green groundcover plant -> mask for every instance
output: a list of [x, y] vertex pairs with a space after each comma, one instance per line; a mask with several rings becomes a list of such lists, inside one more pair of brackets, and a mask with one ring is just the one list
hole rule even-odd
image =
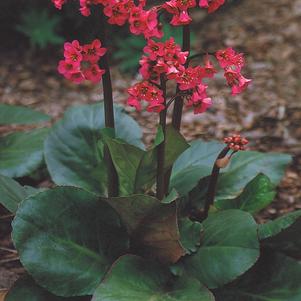
[[[12, 237], [21, 262], [28, 274], [17, 281], [6, 296], [6, 301], [40, 301], [73, 300], [114, 301], [301, 301], [301, 266], [299, 261], [301, 248], [301, 211], [296, 211], [264, 224], [257, 224], [253, 216], [271, 203], [275, 196], [277, 186], [292, 158], [288, 155], [245, 150], [248, 140], [237, 134], [226, 137], [223, 142], [198, 140], [188, 143], [180, 133], [183, 105], [191, 107], [196, 114], [204, 113], [213, 101], [206, 93], [208, 80], [213, 79], [218, 65], [223, 70], [226, 80], [234, 95], [242, 92], [251, 82], [241, 74], [244, 63], [243, 55], [229, 48], [212, 53], [201, 52], [190, 55], [190, 11], [197, 6], [208, 9], [210, 14], [224, 4], [223, 0], [199, 1], [170, 0], [151, 4], [146, 1], [118, 0], [80, 0], [81, 14], [88, 16], [92, 7], [97, 9], [103, 34], [91, 43], [82, 45], [76, 40], [64, 45], [64, 59], [59, 62], [58, 71], [66, 78], [76, 83], [86, 80], [103, 83], [103, 102], [70, 108], [51, 128], [39, 126], [30, 131], [12, 133], [0, 138], [0, 203], [15, 215], [12, 225]], [[141, 80], [128, 89], [128, 104], [138, 110], [145, 109], [159, 115], [158, 131], [152, 146], [146, 149], [142, 141], [142, 133], [137, 123], [118, 106], [113, 104], [112, 89], [106, 42], [106, 23], [120, 26], [128, 23], [132, 35], [143, 35], [146, 40], [140, 64]], [[21, 107], [0, 105], [0, 124], [36, 124], [49, 121], [49, 116]], [[54, 184], [52, 188], [42, 189], [22, 185], [16, 180], [31, 174], [45, 164]], [[177, 45], [172, 37], [162, 39], [162, 24], [159, 20], [164, 17], [174, 26], [183, 27], [183, 46]], [[166, 125], [166, 115], [169, 108], [173, 108], [171, 125]], [[170, 96], [166, 86], [176, 83], [175, 94]], [[67, 0], [52, 0], [60, 10]], [[197, 65], [199, 56], [204, 58], [204, 65]]]

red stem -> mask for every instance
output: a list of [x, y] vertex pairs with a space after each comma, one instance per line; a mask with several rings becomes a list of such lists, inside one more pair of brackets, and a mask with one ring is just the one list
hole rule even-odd
[[217, 160], [224, 158], [226, 156], [230, 149], [227, 145], [219, 154], [214, 164], [211, 174], [210, 178], [207, 192], [205, 200], [204, 215], [204, 219], [208, 217], [209, 210], [210, 208], [214, 203], [215, 196], [217, 183], [220, 171], [220, 167], [216, 164]]
[[[172, 119], [172, 124], [175, 129], [179, 132], [180, 132], [181, 122], [182, 118], [183, 104], [183, 96], [181, 96], [181, 90], [179, 89], [179, 85], [177, 85], [176, 94], [177, 95], [178, 95], [175, 99], [174, 103], [174, 107]], [[190, 27], [189, 25], [185, 25], [184, 27], [183, 25], [183, 32], [182, 51], [186, 51], [190, 52]], [[165, 177], [165, 191], [168, 192], [169, 190], [169, 185], [172, 168], [171, 166], [170, 169], [166, 172]], [[189, 67], [188, 66], [189, 61], [187, 59], [185, 66], [185, 67]]]
[[164, 139], [162, 143], [158, 145], [157, 154], [157, 197], [160, 201], [161, 200], [163, 199], [166, 193], [165, 180], [164, 168], [165, 162], [165, 155], [166, 133], [166, 118], [167, 114], [166, 97], [166, 79], [164, 74], [162, 74], [160, 80], [161, 78], [161, 88], [163, 92], [164, 102], [165, 109], [160, 112], [160, 123], [164, 135]]
[[[112, 83], [111, 78], [110, 69], [107, 52], [102, 58], [101, 63], [101, 67], [106, 71], [102, 77], [103, 89], [104, 104], [105, 122], [105, 127], [115, 129], [114, 113], [113, 100]], [[118, 196], [119, 190], [118, 179], [118, 175], [114, 166], [109, 150], [107, 146], [105, 146], [104, 153], [104, 159], [107, 163], [108, 173], [108, 196], [113, 197]], [[101, 40], [103, 47], [107, 47], [106, 34], [106, 22], [105, 17], [102, 12], [101, 19], [101, 23], [100, 27], [102, 28], [101, 35]]]
[[[184, 97], [180, 96], [175, 99], [174, 108], [172, 119], [172, 124], [175, 129], [179, 131], [180, 131], [182, 117], [183, 105], [183, 98]], [[190, 27], [189, 25], [185, 25], [184, 27], [183, 25], [183, 40], [182, 51], [190, 51]], [[178, 94], [180, 90], [178, 84], [176, 94]], [[186, 68], [188, 64], [188, 59], [185, 66]]]

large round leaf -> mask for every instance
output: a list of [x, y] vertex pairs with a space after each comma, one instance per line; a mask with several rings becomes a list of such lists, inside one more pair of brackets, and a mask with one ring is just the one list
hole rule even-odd
[[176, 161], [173, 167], [171, 176], [170, 189], [175, 188], [179, 193], [182, 196], [186, 194], [195, 187], [200, 179], [209, 175], [210, 175], [213, 165], [219, 153], [223, 148], [223, 144], [219, 143], [215, 141], [209, 142], [199, 140], [193, 142], [190, 148], [185, 151]]
[[219, 200], [215, 203], [215, 207], [222, 210], [229, 209], [238, 209], [246, 211], [252, 214], [254, 214], [258, 212], [266, 207], [273, 201], [276, 194], [275, 186], [271, 182], [269, 178], [263, 174], [258, 174], [255, 178], [250, 181], [245, 187], [243, 191], [237, 198], [231, 199]]
[[64, 296], [71, 296], [92, 294], [113, 260], [126, 250], [128, 242], [126, 232], [120, 224], [119, 218], [110, 206], [104, 202], [98, 200], [96, 196], [83, 190], [72, 187], [57, 187], [57, 188], [40, 193], [28, 198], [21, 203], [13, 223], [13, 240], [20, 256], [21, 261], [26, 269], [40, 285], [57, 295]]
[[0, 125], [21, 124], [31, 124], [48, 121], [50, 120], [50, 116], [47, 115], [37, 111], [35, 111], [29, 108], [20, 106], [15, 106], [4, 104], [0, 104]]
[[237, 282], [229, 287], [216, 292], [217, 300], [220, 301], [297, 301], [301, 301], [301, 263], [288, 257], [278, 254], [269, 253], [264, 255], [256, 265]]
[[114, 208], [121, 218], [131, 236], [131, 247], [139, 254], [149, 257], [158, 259], [164, 262], [177, 262], [181, 256], [185, 254], [182, 246], [180, 243], [180, 238], [177, 220], [177, 210], [175, 202], [168, 204], [163, 204], [157, 199], [153, 197], [145, 195], [134, 195], [126, 197], [120, 197], [105, 199], [104, 200]]
[[[264, 153], [252, 151], [244, 151], [234, 155], [230, 162], [229, 167], [221, 170], [221, 174], [219, 178], [216, 199], [229, 199], [237, 197], [241, 193], [243, 189], [254, 177], [260, 173], [264, 174], [271, 180], [272, 184], [277, 185], [280, 181], [284, 173], [286, 167], [291, 161], [291, 156], [286, 154], [274, 153]], [[184, 196], [196, 186], [199, 180], [210, 175], [214, 163], [220, 151], [223, 149], [224, 145], [215, 141], [207, 142], [200, 140], [192, 143], [191, 147], [182, 154], [175, 163], [172, 173], [170, 188], [175, 188], [181, 196]]]
[[17, 177], [21, 177], [29, 174], [37, 168], [39, 167], [43, 160], [43, 144], [49, 129], [43, 129], [38, 129], [23, 133], [14, 133], [0, 138], [0, 174], [10, 177], [16, 178]]
[[86, 301], [90, 300], [85, 297], [77, 297], [67, 298], [55, 296], [36, 284], [32, 278], [28, 276], [26, 276], [17, 280], [6, 296], [4, 301]]
[[128, 255], [120, 258], [113, 266], [111, 270], [97, 289], [91, 301], [178, 301], [210, 301], [214, 300], [213, 295], [195, 279], [183, 277], [173, 282], [171, 280], [171, 275], [164, 269], [155, 263], [149, 262], [139, 257]]
[[[69, 109], [65, 114], [64, 118], [56, 124], [54, 126], [45, 142], [45, 157], [48, 169], [54, 182], [60, 185], [70, 185], [80, 187], [101, 194], [106, 194], [107, 186], [107, 175], [105, 163], [103, 157], [103, 150], [99, 145], [99, 141], [101, 137], [101, 129], [105, 127], [104, 118], [104, 110], [102, 104], [80, 106]], [[141, 140], [142, 134], [138, 125], [131, 117], [126, 114], [119, 108], [115, 108], [116, 132], [116, 136], [138, 147], [143, 147]]]
[[301, 209], [283, 216], [259, 226], [258, 231], [260, 240], [262, 241], [263, 246], [271, 248], [278, 251], [281, 251], [289, 255], [300, 259], [301, 247], [301, 240], [300, 236], [301, 226]]
[[180, 235], [181, 239], [181, 243], [185, 249], [187, 254], [191, 254], [197, 251], [198, 247], [200, 246], [201, 238], [201, 234], [203, 230], [202, 224], [198, 222], [192, 221], [191, 220], [187, 218], [182, 218], [184, 219], [180, 219], [179, 224]]
[[233, 209], [213, 214], [203, 222], [204, 232], [203, 239], [201, 245], [196, 254], [187, 257], [184, 261], [186, 270], [200, 281], [210, 288], [214, 288], [219, 287], [233, 280], [248, 270], [257, 260], [259, 256], [259, 245], [257, 237], [257, 225], [253, 218], [248, 212]]
[[252, 151], [245, 151], [243, 152], [238, 152], [230, 162], [229, 167], [223, 170], [221, 175], [219, 178], [216, 199], [228, 199], [236, 197], [242, 190], [257, 174], [262, 173], [268, 177], [273, 185], [277, 185], [280, 181], [284, 174], [285, 169], [291, 161], [291, 156], [286, 154], [276, 153], [264, 153]]

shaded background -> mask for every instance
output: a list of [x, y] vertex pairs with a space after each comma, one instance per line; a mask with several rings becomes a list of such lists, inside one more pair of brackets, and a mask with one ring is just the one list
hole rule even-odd
[[[205, 114], [195, 115], [190, 111], [185, 112], [183, 118], [183, 133], [189, 140], [197, 138], [210, 139], [221, 139], [229, 133], [240, 131], [251, 141], [250, 148], [255, 150], [288, 152], [293, 155], [294, 160], [279, 188], [275, 202], [258, 216], [258, 220], [262, 221], [267, 217], [274, 218], [284, 213], [301, 207], [301, 33], [301, 0], [228, 0], [226, 5], [215, 14], [209, 16], [204, 10], [196, 9], [193, 13], [193, 50], [203, 49], [212, 52], [220, 48], [229, 46], [246, 53], [247, 65], [244, 72], [246, 76], [253, 79], [253, 83], [245, 93], [232, 98], [221, 73], [210, 85], [209, 93], [214, 101], [213, 107]], [[97, 37], [99, 31], [97, 9], [90, 18], [81, 17], [78, 12], [77, 1], [68, 5], [61, 11], [56, 10], [49, 0], [12, 0], [0, 2], [0, 102], [27, 106], [38, 109], [52, 115], [54, 121], [61, 116], [68, 106], [85, 103], [91, 103], [101, 100], [101, 87], [89, 84], [77, 86], [64, 80], [56, 71], [57, 62], [62, 55], [62, 45], [65, 40], [79, 39], [83, 42], [88, 42]], [[125, 90], [134, 82], [137, 75], [137, 63], [145, 40], [129, 35], [127, 28], [110, 27], [110, 48], [114, 89], [114, 100], [119, 103], [123, 103], [127, 100]], [[143, 126], [147, 145], [152, 141], [158, 115], [145, 112], [137, 113], [126, 106], [127, 111]], [[9, 286], [22, 271], [16, 262], [1, 263], [2, 254], [0, 249], [0, 288]], [[0, 207], [0, 246], [7, 246], [11, 244], [9, 236], [9, 220], [1, 218]], [[173, 35], [180, 40], [180, 30], [167, 26], [166, 35]], [[0, 127], [0, 136], [15, 129], [11, 127]], [[47, 185], [48, 178], [43, 178], [39, 185]]]

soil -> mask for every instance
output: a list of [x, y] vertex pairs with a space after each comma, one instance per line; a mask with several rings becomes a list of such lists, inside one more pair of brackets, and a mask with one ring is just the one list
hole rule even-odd
[[[212, 52], [227, 45], [246, 53], [247, 63], [245, 75], [252, 78], [253, 82], [247, 92], [235, 97], [231, 96], [229, 89], [225, 84], [222, 74], [218, 74], [217, 80], [210, 84], [209, 94], [214, 100], [214, 105], [206, 114], [196, 115], [189, 111], [184, 112], [182, 132], [187, 139], [192, 140], [197, 138], [210, 139], [221, 139], [229, 133], [241, 132], [251, 141], [250, 148], [254, 150], [284, 152], [293, 155], [293, 161], [279, 187], [276, 199], [270, 206], [259, 214], [257, 218], [260, 223], [288, 212], [301, 208], [301, 84], [300, 64], [301, 60], [301, 0], [258, 0], [246, 1], [241, 0], [239, 4], [208, 17], [205, 13], [197, 12], [194, 17], [198, 24], [195, 28], [197, 38], [196, 49], [200, 46], [207, 51]], [[30, 53], [19, 47], [14, 51], [0, 51], [0, 103], [23, 105], [38, 109], [53, 116], [53, 121], [62, 116], [66, 108], [72, 105], [96, 102], [100, 100], [101, 88], [88, 84], [76, 86], [62, 79], [56, 72], [56, 65], [59, 57], [55, 55]], [[0, 208], [0, 288], [8, 288], [23, 271], [10, 238], [10, 224], [12, 217], [4, 208]], [[156, 115], [145, 112], [137, 113], [127, 107], [128, 112], [140, 123], [144, 131], [146, 145], [152, 141], [157, 119]], [[116, 102], [125, 103], [125, 89], [135, 80], [133, 76], [121, 74], [116, 65], [112, 73], [115, 88], [114, 97]], [[0, 135], [15, 129], [11, 127], [0, 127]]]

